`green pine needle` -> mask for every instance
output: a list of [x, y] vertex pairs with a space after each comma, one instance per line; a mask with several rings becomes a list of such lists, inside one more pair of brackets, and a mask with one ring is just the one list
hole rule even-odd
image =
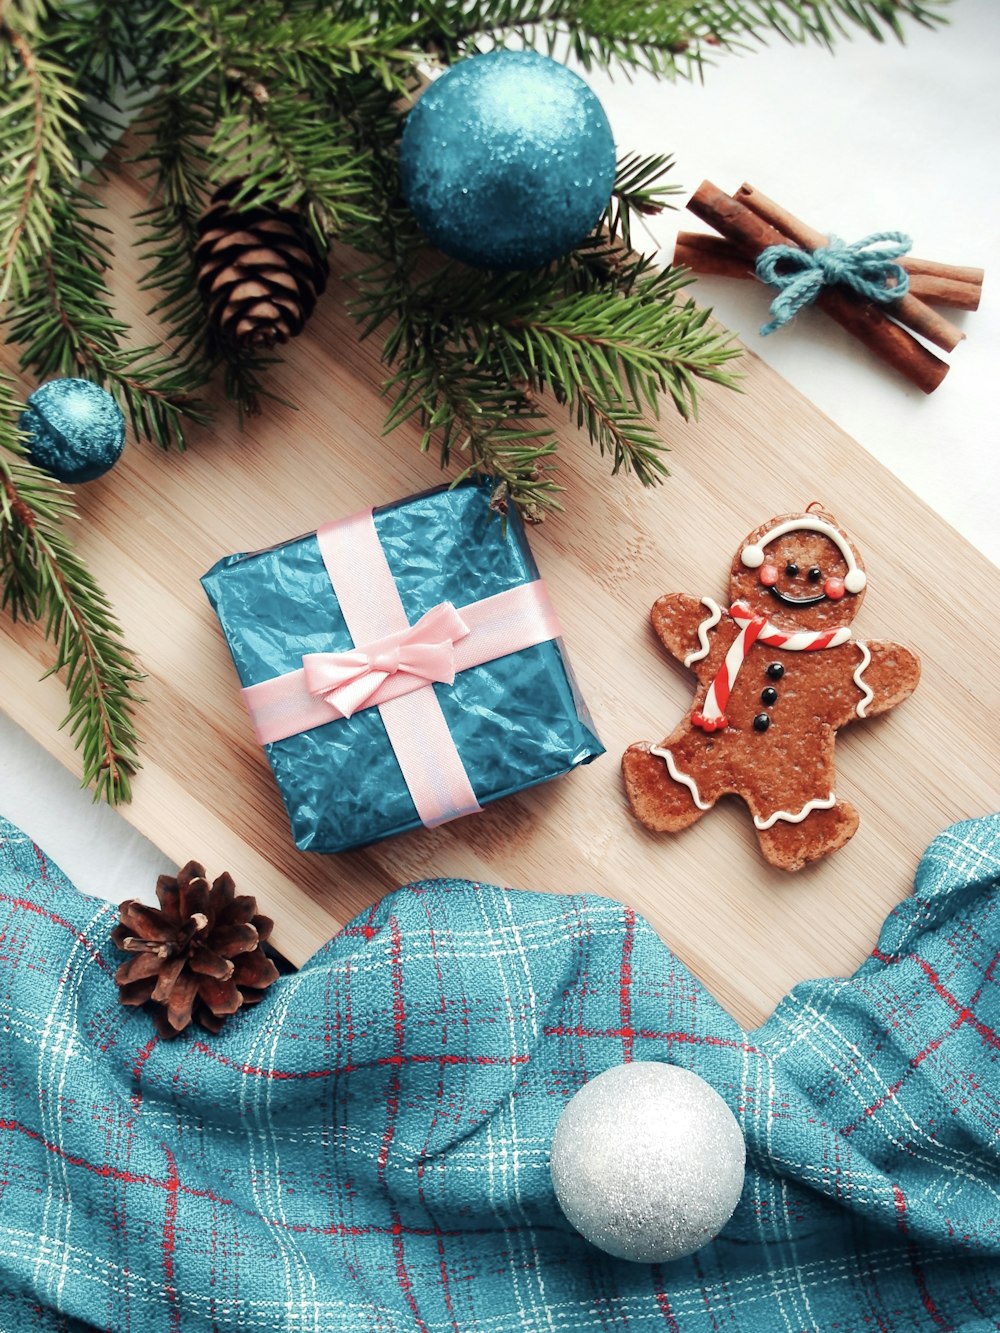
[[93, 786], [95, 797], [113, 804], [131, 799], [131, 779], [139, 766], [137, 736], [131, 716], [140, 699], [133, 688], [143, 677], [126, 645], [107, 599], [65, 533], [63, 524], [76, 517], [71, 493], [33, 466], [27, 459], [16, 423], [24, 405], [18, 403], [9, 381], [0, 376], [0, 603], [14, 619], [40, 623], [56, 653], [47, 674], [62, 673], [68, 696], [68, 711], [63, 721], [82, 756], [84, 786]]

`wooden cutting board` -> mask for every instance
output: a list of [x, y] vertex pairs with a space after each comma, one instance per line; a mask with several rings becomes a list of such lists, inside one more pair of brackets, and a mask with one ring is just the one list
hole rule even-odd
[[[241, 433], [233, 411], [220, 404], [216, 426], [192, 432], [189, 452], [165, 454], [133, 441], [112, 473], [79, 491], [79, 547], [115, 603], [126, 636], [148, 671], [140, 723], [144, 766], [124, 816], [178, 863], [195, 857], [214, 874], [227, 868], [278, 922], [274, 943], [299, 965], [347, 920], [397, 885], [433, 875], [468, 877], [528, 889], [606, 894], [634, 905], [730, 1011], [747, 1024], [759, 1023], [797, 979], [851, 971], [871, 949], [884, 914], [910, 889], [917, 860], [932, 837], [952, 821], [1000, 808], [1000, 767], [997, 760], [1000, 672], [983, 669], [994, 657], [1000, 572], [751, 352], [742, 360], [743, 392], [704, 388], [699, 422], [685, 425], [667, 406], [661, 428], [672, 447], [670, 479], [654, 491], [608, 474], [607, 464], [568, 423], [561, 432], [566, 513], [531, 531], [533, 548], [562, 620], [569, 651], [608, 754], [563, 779], [492, 805], [481, 815], [337, 857], [297, 853], [267, 763], [255, 743], [225, 643], [197, 580], [220, 556], [272, 544], [345, 514], [440, 483], [441, 473], [405, 427], [384, 441], [377, 342], [359, 343], [344, 307], [346, 288], [335, 279], [314, 318], [270, 383], [300, 410], [273, 405]], [[793, 876], [763, 863], [743, 804], [726, 801], [683, 835], [657, 838], [634, 823], [624, 798], [618, 760], [630, 741], [665, 737], [689, 704], [694, 679], [664, 655], [647, 624], [654, 598], [673, 590], [725, 599], [728, 564], [747, 531], [774, 514], [800, 509], [821, 500], [856, 539], [869, 569], [869, 590], [855, 626], [861, 636], [895, 639], [919, 651], [925, 672], [917, 694], [894, 713], [844, 732], [838, 744], [838, 793], [859, 808], [862, 828], [844, 850]], [[60, 682], [37, 680], [52, 659], [40, 632], [1, 620], [4, 708], [49, 750], [78, 772], [77, 756], [59, 723], [66, 703]], [[153, 298], [138, 292], [133, 215], [145, 202], [136, 180], [118, 176], [104, 195], [115, 240], [120, 311], [144, 342], [158, 335], [145, 313]], [[13, 352], [4, 348], [0, 361], [13, 370]]]

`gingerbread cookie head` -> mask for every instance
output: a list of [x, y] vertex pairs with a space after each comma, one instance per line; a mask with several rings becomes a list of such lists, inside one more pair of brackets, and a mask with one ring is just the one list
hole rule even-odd
[[860, 555], [848, 537], [829, 514], [817, 511], [779, 516], [764, 523], [748, 535], [734, 559], [730, 575], [730, 595], [733, 603], [746, 603], [754, 615], [763, 616], [771, 622], [809, 630], [823, 630], [843, 625], [853, 619], [863, 599], [866, 577]]

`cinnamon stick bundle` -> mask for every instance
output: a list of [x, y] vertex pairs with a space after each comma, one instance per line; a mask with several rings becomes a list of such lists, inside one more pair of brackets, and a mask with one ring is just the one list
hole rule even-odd
[[[949, 369], [948, 365], [892, 319], [879, 307], [844, 287], [826, 286], [819, 294], [816, 304], [856, 337], [877, 356], [905, 376], [925, 393], [930, 393], [940, 384]], [[775, 218], [804, 237], [807, 231], [825, 246], [826, 238], [808, 228], [751, 187], [745, 186], [732, 198], [710, 182], [705, 180], [689, 202], [688, 208], [734, 244], [743, 255], [754, 259], [771, 245], [799, 244], [801, 248], [814, 248], [773, 223]], [[758, 209], [771, 214], [766, 219]]]
[[[751, 185], [743, 183], [734, 196], [760, 217], [774, 226], [803, 249], [814, 250], [829, 244], [829, 238], [802, 221]], [[936, 345], [949, 352], [966, 336], [964, 332], [910, 292], [893, 302], [892, 317]]]
[[[955, 309], [974, 311], [979, 308], [982, 292], [983, 270], [904, 256], [897, 261], [910, 276], [910, 293], [927, 303]], [[733, 243], [720, 236], [707, 233], [683, 231], [677, 234], [673, 262], [700, 275], [744, 279], [755, 278], [755, 261]]]

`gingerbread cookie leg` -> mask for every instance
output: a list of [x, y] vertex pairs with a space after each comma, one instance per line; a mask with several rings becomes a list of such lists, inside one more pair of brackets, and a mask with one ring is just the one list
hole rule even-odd
[[[711, 802], [704, 801], [689, 778], [671, 776], [670, 765], [666, 757], [670, 752], [643, 742], [631, 745], [623, 756], [622, 767], [627, 795], [634, 813], [640, 822], [653, 832], [673, 832], [682, 830], [692, 824], [711, 807]], [[674, 765], [675, 774], [682, 772]]]
[[854, 835], [859, 823], [857, 811], [848, 802], [832, 800], [811, 803], [812, 807], [804, 815], [800, 812], [785, 812], [795, 814], [797, 818], [764, 818], [755, 813], [754, 824], [760, 847], [767, 861], [778, 868], [795, 871], [807, 864], [839, 849]]

